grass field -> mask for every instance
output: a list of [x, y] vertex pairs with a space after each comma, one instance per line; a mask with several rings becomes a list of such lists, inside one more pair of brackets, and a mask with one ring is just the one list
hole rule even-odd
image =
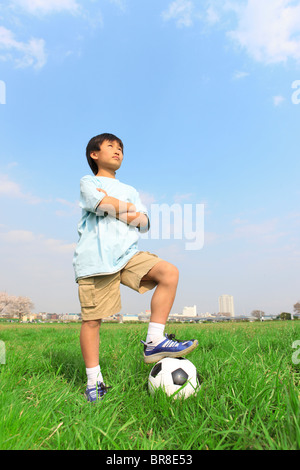
[[102, 401], [96, 404], [87, 403], [83, 395], [86, 383], [85, 370], [79, 346], [80, 324], [43, 324], [35, 325], [0, 323], [0, 340], [4, 341], [6, 350], [6, 363], [0, 366], [0, 449], [37, 450], [57, 449], [148, 450], [199, 450], [300, 449], [300, 418], [299, 395], [300, 364], [295, 364], [293, 342], [300, 339], [300, 321], [275, 322], [262, 323], [178, 324], [167, 325], [166, 331], [184, 339], [192, 337], [199, 339], [199, 347], [187, 357], [197, 366], [202, 383], [199, 393], [185, 400], [173, 400], [161, 393], [151, 398], [147, 390], [147, 379], [152, 366], [143, 363], [140, 339], [144, 339], [148, 324], [102, 324], [101, 329], [101, 367], [106, 383], [113, 387]]

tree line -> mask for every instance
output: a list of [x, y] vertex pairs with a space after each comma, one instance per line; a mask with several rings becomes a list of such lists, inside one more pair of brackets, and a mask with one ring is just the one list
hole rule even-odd
[[[33, 302], [29, 297], [19, 296], [10, 295], [5, 292], [0, 292], [0, 315], [7, 316], [18, 315], [20, 321], [22, 321], [23, 316], [30, 313], [34, 306]], [[250, 315], [256, 318], [261, 319], [265, 316], [265, 312], [258, 310], [253, 310]], [[286, 312], [282, 312], [278, 317], [284, 320], [288, 320], [291, 319], [291, 313]], [[300, 302], [296, 302], [293, 307], [295, 314], [300, 314]]]
[[[254, 310], [251, 312], [251, 316], [252, 316], [259, 319], [263, 319], [264, 315], [265, 317], [265, 312], [264, 312], [260, 310]], [[281, 312], [281, 314], [279, 314], [277, 318], [279, 318], [283, 320], [289, 320], [292, 318], [292, 314], [287, 312]], [[293, 310], [295, 314], [300, 314], [300, 302], [298, 302], [293, 306]]]

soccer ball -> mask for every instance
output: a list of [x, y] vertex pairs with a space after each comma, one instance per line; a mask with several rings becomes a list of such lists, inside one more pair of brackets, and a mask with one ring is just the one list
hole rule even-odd
[[151, 395], [159, 388], [163, 389], [167, 395], [176, 398], [180, 397], [185, 399], [194, 394], [200, 389], [200, 379], [194, 364], [185, 358], [174, 358], [166, 357], [159, 361], [152, 369], [149, 375], [148, 382], [148, 388]]

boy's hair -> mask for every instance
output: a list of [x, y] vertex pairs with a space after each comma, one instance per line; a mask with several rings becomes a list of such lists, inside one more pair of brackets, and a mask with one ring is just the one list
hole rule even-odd
[[122, 154], [123, 152], [123, 142], [116, 136], [112, 134], [108, 133], [103, 133], [92, 138], [89, 142], [86, 148], [86, 155], [88, 163], [94, 174], [96, 175], [98, 171], [98, 167], [96, 161], [89, 155], [93, 152], [99, 151], [103, 142], [106, 140], [110, 142], [112, 142], [117, 141], [120, 146], [122, 149]]

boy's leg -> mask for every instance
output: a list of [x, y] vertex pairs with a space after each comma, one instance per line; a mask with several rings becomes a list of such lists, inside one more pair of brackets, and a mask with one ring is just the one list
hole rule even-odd
[[91, 320], [89, 321], [83, 321], [81, 326], [80, 337], [80, 341], [81, 349], [86, 368], [87, 380], [87, 387], [95, 387], [98, 381], [103, 383], [103, 378], [100, 367], [99, 362], [99, 331], [101, 323], [101, 320]]
[[80, 334], [80, 343], [82, 354], [85, 364], [86, 368], [91, 368], [96, 367], [99, 363], [99, 333], [101, 322], [101, 320], [92, 320], [88, 321], [82, 321], [81, 329]]
[[179, 270], [173, 265], [165, 261], [160, 261], [143, 277], [141, 281], [150, 280], [157, 282], [157, 286], [151, 300], [151, 313], [150, 322], [153, 322], [165, 325], [174, 302], [179, 278]]
[[198, 340], [193, 340], [182, 342], [176, 341], [173, 334], [166, 339], [163, 335], [164, 328], [175, 299], [179, 276], [179, 270], [173, 265], [165, 261], [160, 261], [143, 277], [141, 281], [155, 281], [157, 286], [151, 300], [151, 314], [147, 337], [145, 344], [144, 360], [149, 363], [158, 361], [163, 357], [180, 357], [192, 351], [198, 344]]
[[82, 354], [86, 368], [87, 380], [87, 386], [86, 395], [89, 401], [95, 401], [103, 396], [109, 387], [106, 388], [102, 375], [99, 363], [99, 345], [100, 341], [99, 332], [102, 318], [113, 314], [121, 309], [120, 294], [120, 273], [115, 273], [111, 275], [99, 276], [84, 278], [78, 281], [79, 287], [79, 298], [81, 306], [82, 322], [80, 333], [80, 343]]
[[169, 315], [175, 299], [179, 276], [179, 271], [175, 266], [165, 261], [160, 261], [143, 277], [141, 281], [151, 280], [156, 282], [157, 286], [151, 300], [151, 314], [146, 341], [148, 344], [150, 341], [154, 344], [164, 339], [164, 329]]

